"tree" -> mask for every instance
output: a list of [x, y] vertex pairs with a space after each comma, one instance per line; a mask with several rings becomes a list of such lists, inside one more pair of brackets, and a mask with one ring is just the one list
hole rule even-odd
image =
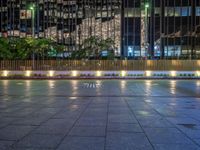
[[91, 56], [97, 59], [101, 55], [102, 51], [107, 51], [108, 55], [107, 59], [108, 58], [110, 59], [114, 58], [114, 50], [115, 44], [114, 40], [111, 39], [113, 38], [102, 39], [96, 36], [93, 36], [89, 37], [90, 38], [84, 40], [81, 51], [84, 51], [86, 54], [86, 56], [91, 57]]
[[14, 53], [13, 51], [14, 54], [13, 59], [28, 59], [30, 56], [30, 54], [28, 50], [27, 49], [27, 43], [25, 39], [26, 38], [14, 38], [13, 40], [12, 38], [13, 47], [14, 45], [13, 49]]
[[11, 52], [9, 50], [9, 43], [8, 39], [4, 38], [1, 37], [0, 40], [0, 59], [11, 59], [12, 55], [11, 57]]
[[87, 57], [90, 58], [88, 57], [92, 56], [96, 58], [98, 55], [100, 50], [99, 47], [99, 43], [101, 39], [99, 37], [95, 36], [92, 36], [84, 40], [82, 46], [82, 50], [85, 51]]
[[64, 45], [56, 43], [57, 42], [52, 42], [52, 47], [55, 51], [57, 57], [59, 53], [60, 54], [63, 53], [65, 48]]
[[31, 54], [32, 52], [32, 56], [33, 58], [35, 54], [39, 60], [41, 57], [44, 61], [45, 55], [46, 57], [48, 56], [48, 52], [50, 49], [52, 42], [50, 39], [41, 38], [35, 39], [37, 38], [32, 38], [32, 37], [30, 38], [26, 38], [27, 45], [27, 49], [28, 49]]
[[[0, 59], [28, 59], [32, 57], [34, 61], [36, 55], [37, 57], [37, 59], [45, 59], [45, 57], [54, 56], [52, 57], [58, 56], [58, 54], [64, 51], [64, 46], [60, 44], [58, 44], [50, 39], [42, 38], [31, 38], [33, 37], [23, 38], [13, 37], [5, 38], [1, 37], [0, 40]], [[53, 55], [50, 54], [54, 53], [53, 54]]]
[[98, 48], [102, 51], [101, 52], [104, 50], [107, 51], [107, 58], [109, 59], [113, 59], [114, 57], [114, 48], [115, 50], [114, 46], [115, 48], [115, 43], [113, 39], [109, 38], [108, 38], [104, 40], [102, 40], [100, 41], [99, 46], [101, 48]]
[[71, 55], [71, 58], [74, 59], [82, 59], [87, 58], [87, 54], [85, 50], [79, 50], [77, 51], [73, 51]]
[[50, 49], [52, 42], [50, 39], [40, 38], [41, 39], [37, 39], [37, 43], [36, 48], [37, 46], [36, 51], [37, 49], [36, 54], [40, 57], [38, 58], [42, 58], [44, 61], [45, 57], [48, 57], [48, 53], [50, 50]]
[[0, 38], [0, 58], [5, 59], [27, 59], [28, 55], [29, 55], [27, 50], [26, 49], [27, 45], [25, 44], [27, 44], [24, 38], [8, 37], [10, 38]]
[[30, 37], [26, 38], [25, 40], [27, 44], [27, 47], [26, 47], [30, 54], [31, 52], [32, 56], [33, 61], [35, 58], [35, 53], [37, 52], [38, 46], [38, 45], [37, 41], [38, 43], [37, 39]]

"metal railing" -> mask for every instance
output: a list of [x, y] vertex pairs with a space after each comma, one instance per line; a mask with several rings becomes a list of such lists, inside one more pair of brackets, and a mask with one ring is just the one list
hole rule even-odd
[[112, 70], [110, 71], [117, 70], [158, 70], [162, 71], [164, 70], [168, 71], [172, 70], [181, 71], [191, 71], [200, 70], [200, 60], [89, 60], [85, 61], [81, 60], [38, 60], [34, 61], [34, 65], [32, 60], [1, 60], [0, 63], [0, 70], [62, 70], [60, 71], [67, 70]]

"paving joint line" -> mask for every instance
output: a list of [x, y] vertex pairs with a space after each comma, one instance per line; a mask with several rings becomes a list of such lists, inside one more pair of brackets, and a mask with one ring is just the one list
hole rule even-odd
[[107, 99], [107, 114], [106, 112], [107, 116], [106, 123], [105, 132], [105, 136], [104, 136], [105, 138], [104, 141], [105, 139], [104, 144], [104, 150], [106, 150], [107, 140], [107, 133], [108, 121], [109, 109], [110, 101], [108, 97]]

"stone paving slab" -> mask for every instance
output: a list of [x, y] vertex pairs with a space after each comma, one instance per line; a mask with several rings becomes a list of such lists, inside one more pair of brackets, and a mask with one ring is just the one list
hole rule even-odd
[[32, 132], [38, 134], [44, 134], [55, 135], [59, 134], [57, 135], [64, 135], [68, 133], [71, 127], [71, 126], [68, 125], [64, 126], [58, 126], [60, 125], [54, 126], [55, 125], [48, 126], [42, 125], [40, 126], [35, 130]]
[[104, 118], [98, 117], [94, 118], [88, 117], [83, 117], [79, 119], [76, 124], [78, 126], [106, 126], [106, 124], [107, 120]]
[[0, 117], [0, 128], [4, 127], [8, 125], [12, 122], [16, 120], [16, 118], [14, 117], [10, 118], [6, 117]]
[[138, 120], [142, 127], [172, 127], [175, 126], [171, 123], [165, 118], [161, 116], [143, 116], [141, 117], [137, 117]]
[[146, 150], [153, 150], [153, 149], [150, 143], [146, 137], [144, 133], [124, 133], [108, 132], [107, 135], [108, 133], [106, 140], [106, 150], [131, 150], [136, 149], [141, 150], [145, 149]]
[[153, 145], [155, 149], [156, 150], [200, 150], [200, 148], [196, 145], [192, 144], [194, 145], [184, 144], [157, 144]]
[[14, 142], [15, 141], [10, 141], [0, 140], [0, 150], [6, 150], [10, 148]]
[[144, 130], [151, 143], [156, 144], [193, 144], [193, 142], [182, 133], [182, 132], [175, 128], [144, 128]]
[[71, 136], [94, 136], [99, 137], [97, 136], [101, 137], [105, 137], [106, 133], [106, 127], [104, 126], [76, 126], [72, 128], [69, 134]]
[[32, 131], [35, 127], [33, 126], [22, 126], [10, 125], [6, 127], [0, 129], [0, 140], [19, 140]]
[[66, 137], [62, 142], [60, 145], [57, 150], [104, 150], [105, 139], [101, 137]]
[[143, 132], [142, 129], [139, 124], [125, 123], [108, 123], [107, 127], [107, 131], [110, 132], [127, 132], [129, 133], [134, 132], [132, 133], [139, 132]]
[[37, 149], [42, 148], [46, 148], [46, 149], [48, 148], [55, 149], [60, 142], [62, 138], [62, 136], [56, 135], [52, 135], [36, 134], [31, 134], [27, 136], [21, 140], [15, 145], [12, 147], [16, 148], [14, 147], [21, 148], [36, 148], [34, 149], [39, 148]]

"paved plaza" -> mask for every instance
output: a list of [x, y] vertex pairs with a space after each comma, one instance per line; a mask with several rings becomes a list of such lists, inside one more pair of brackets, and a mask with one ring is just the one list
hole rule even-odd
[[200, 80], [104, 80], [39, 80], [35, 81], [27, 80], [2, 80], [0, 83], [0, 150], [200, 150]]

